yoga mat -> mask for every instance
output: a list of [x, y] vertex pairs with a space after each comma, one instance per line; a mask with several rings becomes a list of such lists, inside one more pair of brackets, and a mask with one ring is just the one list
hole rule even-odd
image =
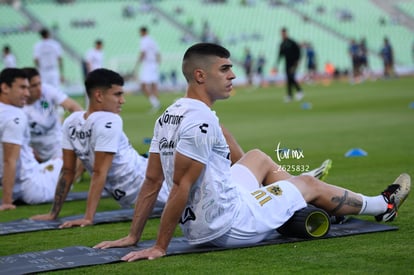
[[[137, 247], [117, 248], [106, 249], [104, 250], [81, 246], [75, 246], [58, 249], [26, 253], [0, 257], [0, 275], [5, 274], [22, 274], [74, 268], [78, 267], [120, 262], [121, 257], [131, 251], [150, 247], [156, 242], [154, 240], [140, 242]], [[378, 232], [397, 230], [397, 227], [379, 223], [351, 218], [342, 224], [332, 224], [330, 231], [323, 239]], [[206, 252], [218, 251], [235, 248], [221, 248], [210, 246], [195, 246], [189, 245], [183, 237], [178, 237], [172, 239], [167, 251], [167, 256], [182, 254]], [[319, 239], [312, 239], [296, 238], [283, 236], [276, 232], [267, 239], [254, 245], [244, 246], [238, 248], [273, 245]]]
[[[86, 200], [88, 196], [88, 191], [83, 191], [81, 192], [69, 192], [65, 201], [73, 201]], [[17, 200], [13, 202], [15, 205], [28, 205], [28, 204], [20, 200]], [[108, 198], [112, 196], [108, 193], [104, 191], [105, 192], [102, 192], [101, 198]], [[52, 203], [50, 202], [45, 202], [48, 203]], [[0, 198], [0, 202], [1, 204], [1, 200]]]
[[[67, 221], [83, 218], [84, 214], [79, 215], [63, 217], [59, 219], [52, 221], [38, 221], [27, 219], [21, 219], [13, 221], [0, 223], [0, 235], [4, 235], [36, 231], [56, 229], [64, 222]], [[134, 209], [124, 209], [109, 211], [95, 213], [94, 224], [99, 224], [119, 222], [127, 221], [131, 221], [133, 217]], [[155, 208], [150, 218], [160, 217], [162, 212], [162, 208]]]

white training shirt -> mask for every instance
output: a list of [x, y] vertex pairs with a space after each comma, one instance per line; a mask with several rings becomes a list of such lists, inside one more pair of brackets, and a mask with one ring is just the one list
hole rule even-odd
[[17, 66], [17, 64], [15, 56], [11, 53], [8, 54], [4, 56], [3, 55], [3, 60], [4, 68], [16, 68]]
[[104, 54], [102, 50], [99, 50], [95, 48], [93, 48], [88, 51], [85, 56], [85, 60], [90, 64], [91, 70], [92, 71], [99, 68], [103, 68], [104, 66]]
[[62, 56], [63, 52], [61, 46], [58, 42], [54, 40], [49, 38], [50, 39], [43, 39], [35, 44], [33, 56], [39, 61], [39, 70], [42, 74], [42, 72], [55, 71], [59, 72], [59, 67], [58, 58]]
[[166, 110], [158, 119], [155, 124], [154, 135], [149, 152], [160, 154], [163, 171], [167, 185], [171, 188], [173, 183], [174, 159], [176, 151], [206, 165], [199, 178], [192, 186], [187, 204], [180, 220], [180, 225], [190, 244], [198, 244], [210, 241], [222, 235], [229, 230], [239, 210], [241, 202], [238, 189], [231, 179], [230, 166], [230, 152], [216, 115], [207, 105], [200, 101], [187, 98], [181, 98], [171, 105]]
[[62, 149], [61, 145], [62, 133], [60, 117], [58, 113], [57, 109], [68, 97], [68, 96], [53, 86], [43, 83], [41, 96], [37, 101], [30, 105], [25, 105], [23, 109], [27, 113], [31, 135], [31, 144], [39, 156], [44, 161], [54, 157], [62, 157]]
[[[119, 115], [109, 112], [93, 112], [85, 121], [84, 117], [85, 111], [79, 111], [71, 114], [63, 123], [63, 148], [73, 150], [82, 162], [88, 172], [92, 174], [95, 157], [95, 152], [110, 152], [114, 153], [112, 165], [108, 173], [105, 185], [105, 190], [112, 194], [121, 206], [125, 208], [130, 207], [135, 202], [137, 194], [140, 190], [144, 179], [147, 165], [147, 159], [139, 155], [129, 142], [128, 138], [123, 131], [123, 122]], [[162, 203], [166, 203], [167, 195], [157, 197]]]
[[17, 163], [14, 190], [19, 189], [18, 185], [22, 184], [25, 181], [29, 180], [33, 177], [33, 173], [38, 167], [38, 163], [35, 159], [33, 154], [32, 149], [29, 145], [30, 139], [30, 133], [26, 115], [21, 108], [6, 104], [0, 102], [0, 139], [1, 143], [0, 150], [0, 181], [3, 177], [3, 160], [3, 143], [9, 143], [16, 144], [21, 146], [20, 155]]
[[157, 55], [159, 51], [159, 49], [157, 44], [154, 39], [147, 35], [144, 35], [140, 40], [140, 51], [144, 53], [144, 57], [142, 61], [142, 64], [153, 63], [157, 63]]

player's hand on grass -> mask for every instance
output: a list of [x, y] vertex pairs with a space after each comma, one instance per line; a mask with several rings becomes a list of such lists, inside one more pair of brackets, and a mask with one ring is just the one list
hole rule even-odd
[[47, 221], [55, 220], [55, 218], [52, 214], [48, 213], [49, 214], [43, 214], [35, 215], [29, 218], [32, 220]]
[[146, 259], [151, 260], [159, 258], [165, 256], [166, 254], [165, 250], [159, 247], [155, 246], [152, 247], [147, 249], [146, 249], [138, 251], [134, 251], [129, 253], [121, 258], [121, 260], [125, 261], [130, 262], [142, 259]]
[[67, 221], [60, 225], [59, 228], [68, 228], [75, 227], [80, 226], [78, 227], [83, 227], [91, 225], [93, 225], [93, 221], [86, 219], [76, 219], [78, 220]]
[[137, 239], [128, 235], [128, 236], [125, 237], [114, 241], [104, 241], [94, 246], [93, 248], [105, 249], [115, 247], [125, 247], [135, 245], [137, 241]]
[[1, 204], [0, 207], [0, 211], [8, 210], [12, 210], [16, 209], [16, 206], [13, 204]]

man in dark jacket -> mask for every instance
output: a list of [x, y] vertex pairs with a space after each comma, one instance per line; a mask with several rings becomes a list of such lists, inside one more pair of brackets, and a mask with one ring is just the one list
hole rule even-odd
[[281, 43], [279, 48], [279, 52], [276, 64], [276, 69], [282, 57], [285, 59], [285, 67], [287, 86], [287, 96], [285, 100], [286, 102], [290, 102], [294, 96], [292, 91], [293, 87], [297, 90], [295, 97], [297, 100], [301, 100], [304, 95], [302, 90], [295, 78], [295, 74], [298, 66], [301, 55], [300, 47], [296, 42], [288, 37], [287, 30], [286, 28], [282, 28], [281, 33], [283, 39]]

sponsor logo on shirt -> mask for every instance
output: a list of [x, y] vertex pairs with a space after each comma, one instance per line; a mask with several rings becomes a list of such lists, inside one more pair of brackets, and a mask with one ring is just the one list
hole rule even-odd
[[80, 140], [86, 139], [91, 137], [91, 129], [90, 129], [86, 131], [76, 131], [76, 128], [74, 126], [70, 126], [69, 129], [70, 138], [73, 140], [78, 139], [82, 139]]
[[181, 122], [184, 116], [182, 115], [177, 115], [169, 114], [167, 109], [159, 119], [158, 118], [158, 123], [162, 126], [165, 124], [175, 125], [179, 125]]

